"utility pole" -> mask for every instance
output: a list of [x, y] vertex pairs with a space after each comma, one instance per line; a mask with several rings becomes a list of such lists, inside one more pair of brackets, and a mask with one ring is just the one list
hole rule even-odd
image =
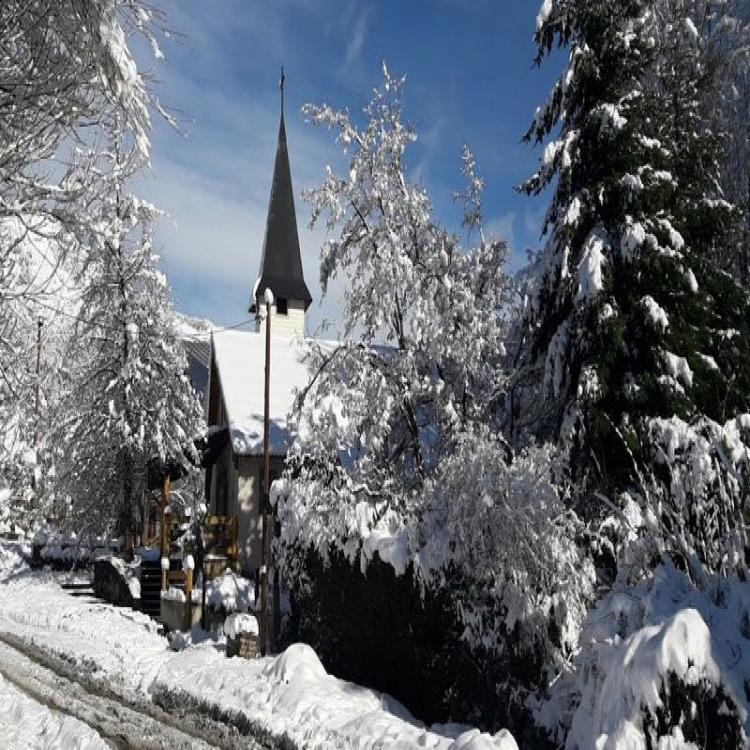
[[41, 367], [42, 335], [43, 321], [41, 316], [37, 320], [37, 338], [35, 376], [35, 384], [34, 431], [33, 442], [36, 464], [33, 471], [31, 481], [31, 486], [33, 493], [31, 501], [32, 507], [36, 505], [37, 480], [36, 477], [38, 469], [38, 450], [40, 438], [40, 427]]
[[263, 466], [263, 483], [261, 499], [261, 566], [260, 570], [261, 598], [260, 647], [261, 655], [265, 656], [268, 652], [268, 510], [270, 502], [270, 460], [269, 427], [270, 418], [269, 409], [270, 380], [271, 328], [271, 308], [274, 301], [273, 294], [270, 289], [266, 289], [264, 294], [266, 326], [265, 337], [264, 433]]
[[40, 316], [37, 321], [37, 340], [36, 363], [35, 373], [36, 377], [35, 390], [35, 421], [34, 444], [35, 450], [38, 446], [40, 435], [39, 436], [40, 408], [40, 387], [41, 365], [42, 337], [43, 320]]

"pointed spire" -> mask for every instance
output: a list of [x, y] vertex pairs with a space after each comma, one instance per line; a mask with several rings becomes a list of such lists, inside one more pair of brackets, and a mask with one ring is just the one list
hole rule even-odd
[[313, 300], [304, 279], [299, 242], [284, 119], [284, 72], [282, 66], [280, 82], [281, 108], [278, 141], [259, 278], [254, 289], [254, 297], [251, 301], [251, 311], [255, 310], [257, 301], [262, 298], [266, 288], [270, 288], [276, 297], [303, 301], [306, 309]]

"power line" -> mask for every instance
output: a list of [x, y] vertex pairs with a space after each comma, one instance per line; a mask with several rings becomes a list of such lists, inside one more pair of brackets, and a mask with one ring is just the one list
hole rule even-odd
[[[32, 302], [58, 315], [65, 317], [74, 321], [102, 329], [119, 333], [123, 329], [119, 326], [106, 325], [97, 320], [89, 319], [75, 313], [71, 313], [37, 299]], [[198, 340], [209, 336], [213, 334], [238, 329], [253, 322], [255, 318], [248, 318], [236, 323], [226, 326], [211, 328], [204, 331], [197, 331], [193, 333], [189, 333], [176, 331], [178, 338]], [[160, 338], [153, 334], [145, 333], [147, 334], [138, 334], [150, 338]]]

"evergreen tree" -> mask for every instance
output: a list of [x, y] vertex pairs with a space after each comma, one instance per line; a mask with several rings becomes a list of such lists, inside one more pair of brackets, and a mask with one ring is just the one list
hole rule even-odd
[[[201, 407], [187, 377], [185, 353], [178, 338], [165, 277], [156, 267], [157, 257], [152, 248], [152, 224], [156, 209], [126, 193], [122, 188], [103, 199], [100, 231], [92, 237], [91, 258], [76, 330], [69, 354], [71, 365], [69, 385], [59, 412], [66, 417], [57, 430], [60, 484], [71, 500], [74, 518], [101, 531], [115, 523], [120, 534], [134, 528], [141, 508], [149, 462], [173, 462], [187, 471], [196, 457], [193, 441], [202, 431]], [[116, 157], [115, 172], [127, 177], [127, 163]]]
[[[570, 451], [572, 476], [591, 517], [638, 506], [656, 547], [677, 555], [697, 573], [701, 563], [714, 570], [744, 565], [740, 535], [748, 461], [740, 447], [750, 425], [733, 418], [747, 411], [750, 394], [750, 345], [747, 295], [714, 264], [718, 246], [738, 215], [719, 190], [721, 140], [702, 121], [699, 100], [707, 81], [695, 26], [685, 14], [685, 2], [674, 2], [661, 14], [651, 1], [546, 0], [539, 15], [536, 36], [540, 61], [556, 43], [570, 47], [568, 64], [526, 135], [538, 143], [555, 133], [545, 149], [540, 169], [522, 188], [532, 194], [554, 184], [554, 194], [544, 227], [548, 238], [530, 279], [524, 363], [541, 380], [545, 398], [536, 416], [539, 433], [560, 440]], [[737, 439], [729, 462], [721, 442], [728, 429]]]

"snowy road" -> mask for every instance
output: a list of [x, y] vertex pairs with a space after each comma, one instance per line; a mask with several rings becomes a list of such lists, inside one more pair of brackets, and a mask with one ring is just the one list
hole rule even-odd
[[23, 748], [49, 748], [56, 747], [74, 750], [107, 750], [110, 746], [90, 727], [77, 719], [50, 708], [46, 705], [37, 701], [8, 681], [0, 673], [0, 735], [4, 743], [3, 747], [12, 750], [19, 750]]
[[152, 716], [128, 706], [110, 697], [88, 691], [80, 684], [38, 663], [9, 643], [5, 636], [0, 636], [0, 731], [11, 743], [9, 747], [82, 748], [119, 747], [126, 748], [210, 748], [215, 746], [177, 727], [177, 720], [164, 718], [160, 721]]

